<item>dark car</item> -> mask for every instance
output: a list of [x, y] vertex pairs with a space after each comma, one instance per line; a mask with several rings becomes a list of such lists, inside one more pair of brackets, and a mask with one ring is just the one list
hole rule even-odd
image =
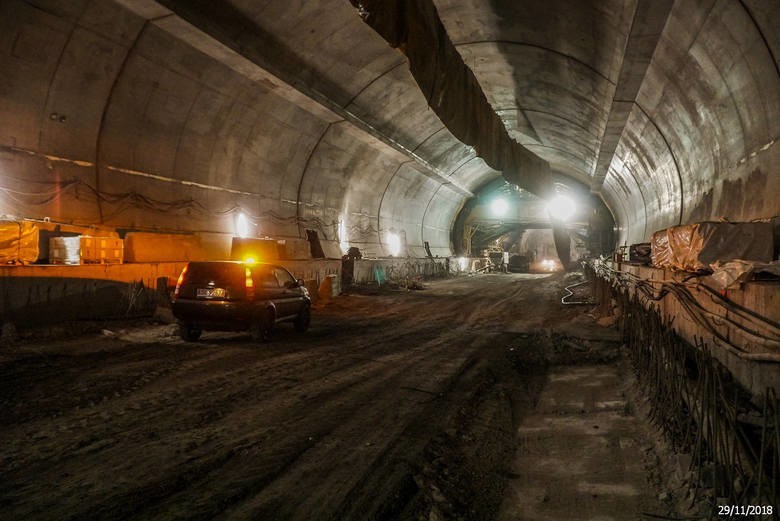
[[296, 330], [305, 331], [309, 328], [311, 303], [308, 292], [301, 280], [297, 280], [282, 266], [263, 263], [249, 263], [234, 261], [211, 261], [207, 262], [188, 262], [178, 279], [172, 303], [172, 311], [179, 324], [180, 335], [184, 340], [193, 341], [200, 337], [202, 330], [250, 331], [254, 340], [266, 340], [274, 324], [285, 321], [292, 321]]

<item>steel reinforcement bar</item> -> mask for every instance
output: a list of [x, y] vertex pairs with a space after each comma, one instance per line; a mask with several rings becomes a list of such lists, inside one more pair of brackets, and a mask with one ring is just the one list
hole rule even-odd
[[693, 491], [692, 504], [701, 499], [711, 498], [720, 504], [772, 506], [773, 512], [778, 512], [778, 480], [780, 473], [780, 402], [774, 388], [767, 388], [761, 396], [752, 395], [736, 382], [729, 371], [710, 353], [707, 345], [698, 338], [693, 346], [679, 336], [652, 305], [591, 272], [597, 296], [610, 294], [622, 311], [619, 321], [638, 381], [650, 404], [652, 422], [664, 431], [676, 451], [690, 454]]

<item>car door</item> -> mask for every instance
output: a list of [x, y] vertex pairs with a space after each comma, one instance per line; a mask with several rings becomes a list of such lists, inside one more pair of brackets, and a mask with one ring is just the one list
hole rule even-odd
[[279, 308], [280, 304], [284, 299], [284, 288], [281, 287], [275, 274], [271, 266], [261, 265], [257, 265], [252, 268], [252, 275], [255, 292], [255, 302], [264, 306], [264, 301], [272, 301], [277, 308], [277, 318], [284, 316]]
[[277, 305], [284, 312], [279, 315], [287, 317], [295, 315], [299, 312], [303, 300], [301, 291], [294, 278], [285, 268], [277, 266], [272, 269], [281, 288], [283, 289], [281, 306]]

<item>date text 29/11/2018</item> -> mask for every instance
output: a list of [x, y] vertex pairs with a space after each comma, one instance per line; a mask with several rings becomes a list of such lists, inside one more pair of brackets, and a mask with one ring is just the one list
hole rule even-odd
[[773, 505], [717, 505], [717, 515], [721, 518], [726, 518], [750, 516], [771, 516], [774, 512]]

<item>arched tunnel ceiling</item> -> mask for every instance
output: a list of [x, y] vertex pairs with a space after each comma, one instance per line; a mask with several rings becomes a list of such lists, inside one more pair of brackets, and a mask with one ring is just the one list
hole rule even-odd
[[777, 174], [780, 90], [778, 73], [780, 2], [713, 0], [705, 2], [625, 0], [574, 3], [564, 0], [541, 2], [434, 0], [444, 25], [463, 58], [476, 75], [489, 101], [518, 141], [551, 163], [552, 168], [589, 184], [607, 202], [620, 226], [620, 243], [644, 241], [655, 231], [673, 224], [724, 217], [735, 221], [771, 217], [780, 214], [780, 178]]
[[[459, 209], [475, 190], [501, 175], [455, 138], [431, 109], [411, 74], [405, 57], [365, 24], [348, 0], [289, 2], [249, 0], [0, 0], [0, 129], [0, 213], [119, 227], [232, 233], [236, 211], [250, 214], [262, 235], [297, 237], [307, 228], [319, 230], [331, 255], [338, 255], [338, 222], [344, 225], [348, 242], [376, 255], [386, 254], [385, 231], [400, 233], [411, 255], [422, 255], [427, 241], [435, 254], [450, 254], [450, 231]], [[620, 243], [645, 240], [653, 231], [677, 223], [725, 216], [733, 220], [763, 218], [780, 214], [780, 155], [776, 143], [780, 129], [780, 81], [778, 74], [780, 3], [755, 0], [653, 1], [647, 0], [515, 2], [511, 0], [434, 0], [444, 28], [512, 136], [554, 167], [600, 193], [620, 226]]]
[[553, 168], [589, 184], [604, 131], [636, 2], [619, 0], [608, 2], [580, 2], [574, 9], [570, 1], [536, 2], [435, 0], [436, 6], [454, 44], [478, 78], [489, 101], [502, 118], [515, 139], [551, 163]]

